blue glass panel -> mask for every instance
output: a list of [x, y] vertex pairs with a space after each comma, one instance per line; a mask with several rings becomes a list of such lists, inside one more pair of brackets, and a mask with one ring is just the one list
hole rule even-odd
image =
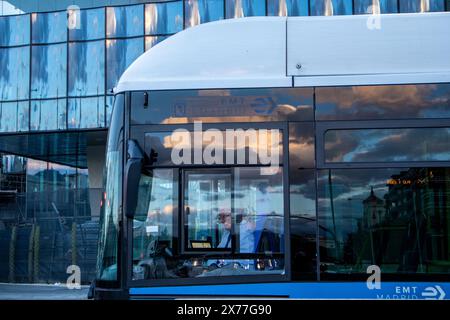
[[155, 3], [147, 4], [145, 8], [145, 33], [150, 35], [161, 34], [170, 34], [178, 32], [183, 29], [183, 2], [182, 1], [178, 2], [160, 3]]
[[0, 132], [8, 132], [27, 131], [29, 124], [29, 101], [21, 102], [12, 102], [4, 103], [0, 102]]
[[148, 50], [160, 42], [168, 38], [170, 36], [146, 36], [145, 39], [145, 48], [146, 52]]
[[6, 174], [7, 173], [19, 173], [24, 174], [26, 170], [27, 160], [26, 158], [18, 156], [12, 155], [8, 155], [2, 154], [0, 158], [0, 162], [2, 167], [2, 173]]
[[324, 16], [339, 15], [351, 15], [353, 10], [352, 7], [352, 0], [310, 0], [310, 14], [313, 16]]
[[265, 16], [266, 9], [266, 5], [265, 0], [226, 0], [226, 18], [238, 18], [252, 16]]
[[307, 16], [309, 12], [308, 0], [268, 0], [268, 16]]
[[[374, 4], [373, 0], [354, 0], [355, 12], [355, 14], [370, 14], [374, 12], [373, 8], [374, 9], [377, 9]], [[397, 0], [379, 0], [379, 12], [382, 13], [397, 13], [398, 11], [398, 4]]]
[[185, 0], [185, 26], [186, 28], [194, 26], [199, 24], [222, 19], [224, 18], [224, 4], [223, 0]]
[[28, 44], [30, 43], [30, 15], [19, 15], [17, 16], [10, 16], [0, 17], [0, 46], [14, 46]]
[[109, 95], [107, 96], [106, 97], [106, 103], [105, 107], [106, 117], [106, 126], [109, 127], [110, 121], [111, 116], [113, 107], [114, 100], [114, 96], [110, 95]]
[[100, 9], [80, 10], [74, 10], [72, 19], [73, 28], [69, 30], [69, 40], [85, 40], [100, 39], [105, 37], [105, 8], [98, 8]]
[[143, 5], [135, 5], [137, 6], [114, 7], [107, 7], [107, 29], [106, 33], [108, 38], [121, 37], [126, 37], [142, 35], [144, 30], [143, 19], [144, 15], [143, 10]]
[[104, 62], [105, 58], [104, 53], [104, 40], [88, 42], [79, 42], [69, 43], [69, 74], [68, 79], [69, 83], [68, 96], [93, 95], [99, 95], [104, 94], [105, 86], [105, 67]]
[[67, 47], [65, 43], [61, 44], [44, 46], [32, 46], [32, 71], [31, 94], [32, 98], [40, 98], [61, 97], [66, 95], [66, 72], [67, 56], [66, 58]]
[[104, 126], [105, 108], [105, 96], [100, 96], [98, 97], [82, 98], [78, 98], [68, 99], [68, 128], [98, 128]]
[[67, 41], [67, 11], [59, 11], [61, 12], [39, 13], [33, 13], [31, 18], [32, 22], [32, 43], [50, 43]]
[[7, 48], [0, 49], [0, 101], [7, 100], [28, 99], [29, 95], [29, 65], [30, 61], [29, 46], [25, 47]]
[[144, 52], [144, 40], [141, 38], [135, 38], [133, 39], [122, 39], [108, 40], [106, 41], [107, 51], [107, 90], [112, 89], [116, 84], [120, 76], [131, 63]]
[[400, 12], [408, 13], [413, 12], [428, 12], [441, 11], [445, 11], [445, 5], [444, 0], [401, 0], [400, 3]]
[[31, 130], [51, 130], [66, 129], [66, 99], [54, 99], [52, 100], [37, 100], [31, 101]]

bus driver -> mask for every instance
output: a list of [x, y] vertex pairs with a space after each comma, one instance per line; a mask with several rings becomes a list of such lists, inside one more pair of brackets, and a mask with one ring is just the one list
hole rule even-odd
[[[239, 226], [239, 253], [255, 253], [255, 238], [254, 234], [255, 226], [254, 222], [250, 221], [250, 217], [246, 215], [242, 215], [241, 221], [237, 221], [237, 225]], [[219, 223], [222, 224], [223, 229], [222, 236], [217, 248], [231, 248], [231, 238], [232, 220], [231, 211], [224, 209], [222, 209], [218, 216]]]

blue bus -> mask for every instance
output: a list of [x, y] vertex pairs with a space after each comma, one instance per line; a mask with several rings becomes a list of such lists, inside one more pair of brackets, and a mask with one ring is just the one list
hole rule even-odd
[[206, 23], [173, 35], [139, 57], [123, 74], [117, 86], [107, 145], [97, 276], [90, 295], [98, 299], [214, 298], [379, 299], [450, 299], [450, 54], [450, 13], [424, 13], [319, 17], [255, 17]]

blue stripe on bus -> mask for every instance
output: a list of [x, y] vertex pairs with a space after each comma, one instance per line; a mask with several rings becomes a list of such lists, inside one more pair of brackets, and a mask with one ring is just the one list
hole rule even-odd
[[291, 282], [289, 283], [235, 284], [225, 285], [206, 285], [184, 286], [156, 287], [148, 287], [130, 288], [129, 292], [131, 296], [135, 295], [158, 296], [225, 296], [280, 297], [287, 297], [301, 299], [441, 299], [450, 300], [450, 283], [418, 282], [381, 282], [381, 289], [368, 289], [366, 282], [331, 282], [299, 283]]

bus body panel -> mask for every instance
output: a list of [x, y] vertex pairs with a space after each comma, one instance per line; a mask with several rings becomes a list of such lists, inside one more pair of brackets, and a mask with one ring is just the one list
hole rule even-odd
[[287, 57], [288, 75], [305, 77], [326, 76], [370, 75], [421, 74], [450, 72], [450, 38], [448, 34], [450, 27], [450, 13], [433, 13], [424, 15], [411, 14], [397, 15], [355, 15], [350, 18], [335, 16], [332, 20], [328, 17], [300, 18], [289, 18], [287, 24]]
[[[450, 28], [450, 12], [439, 13], [368, 15], [321, 17], [253, 17], [212, 22], [187, 29], [170, 37], [146, 52], [129, 66], [118, 82], [115, 93], [127, 91], [147, 90], [280, 87], [292, 86], [295, 77], [296, 86], [313, 86], [317, 84], [317, 77], [328, 85], [351, 85], [360, 80], [369, 84], [383, 83], [384, 79], [390, 83], [418, 83], [447, 81], [450, 73], [450, 38], [447, 33]], [[380, 26], [370, 27], [370, 19], [379, 19]], [[184, 59], [177, 59], [181, 53]]]
[[124, 73], [120, 79], [115, 92], [134, 90], [196, 89], [203, 88], [244, 87], [276, 87], [291, 86], [292, 78], [286, 76], [286, 17], [254, 17], [252, 18], [227, 20], [203, 24], [176, 34], [157, 45], [134, 61]]
[[420, 282], [383, 282], [379, 288], [374, 288], [368, 289], [371, 283], [361, 282], [334, 282], [300, 283], [292, 282], [290, 283], [237, 284], [223, 285], [195, 286], [145, 287], [139, 288], [131, 288], [129, 292], [132, 299], [144, 296], [148, 298], [155, 296], [162, 297], [166, 296], [177, 297], [186, 297], [190, 296], [201, 297], [251, 297], [282, 298], [305, 299], [368, 299], [439, 300], [450, 300], [450, 283], [446, 283], [438, 282], [434, 283]]

